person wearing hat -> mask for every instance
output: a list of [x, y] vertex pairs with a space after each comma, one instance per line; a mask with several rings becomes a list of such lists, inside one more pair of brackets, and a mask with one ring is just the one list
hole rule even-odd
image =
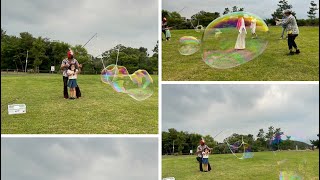
[[[199, 163], [199, 168], [201, 172], [203, 172], [202, 161], [203, 163], [202, 157], [203, 159], [203, 153], [205, 149], [207, 149], [211, 151], [212, 149], [208, 147], [205, 143], [204, 139], [202, 139], [201, 141], [200, 139], [200, 144], [197, 148], [196, 155], [197, 153], [197, 158], [196, 158]], [[207, 171], [210, 171], [211, 169], [210, 163], [208, 163]]]
[[[63, 89], [63, 94], [65, 99], [69, 99], [67, 84], [68, 86], [68, 74], [67, 74], [69, 66], [73, 65], [74, 64], [78, 70], [82, 68], [82, 65], [78, 63], [78, 61], [74, 58], [74, 54], [72, 50], [70, 48], [69, 51], [67, 53], [67, 58], [63, 59], [61, 65], [61, 69], [63, 72]], [[79, 87], [78, 84], [75, 88], [77, 98], [81, 97], [81, 92]]]
[[[299, 34], [299, 29], [297, 24], [296, 19], [292, 14], [292, 11], [289, 9], [288, 9], [284, 11], [284, 14], [287, 18], [281, 22], [280, 21], [277, 17], [276, 22], [277, 24], [286, 25], [287, 29], [288, 39], [289, 55], [299, 54], [300, 52], [297, 45], [295, 41], [296, 38]], [[293, 47], [296, 51], [294, 53], [293, 49]]]

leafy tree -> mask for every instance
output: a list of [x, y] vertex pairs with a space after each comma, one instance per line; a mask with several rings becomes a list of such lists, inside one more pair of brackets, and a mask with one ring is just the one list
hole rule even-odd
[[[317, 147], [319, 150], [319, 138], [316, 140], [310, 140], [310, 141], [312, 145]], [[319, 134], [316, 135], [319, 137]]]
[[[270, 15], [274, 18], [273, 19], [279, 18], [280, 20], [283, 16], [283, 11], [288, 9], [292, 9], [292, 5], [289, 4], [287, 0], [280, 0], [278, 4], [278, 7], [274, 13]], [[294, 17], [296, 13], [294, 12], [292, 12], [292, 14]]]
[[224, 13], [223, 11], [223, 15], [230, 13], [230, 12], [229, 8], [225, 8]]
[[169, 18], [170, 16], [170, 12], [166, 10], [162, 10], [162, 17], [164, 17]]
[[312, 20], [314, 20], [316, 17], [316, 12], [318, 9], [317, 4], [313, 1], [310, 2], [311, 7], [309, 7], [309, 11], [306, 13], [308, 13], [308, 17]]
[[233, 6], [232, 8], [232, 12], [238, 12], [238, 10], [237, 6]]
[[30, 51], [31, 55], [30, 57], [32, 57], [33, 61], [33, 66], [35, 70], [36, 71], [38, 67], [42, 64], [43, 60], [46, 60], [48, 58], [45, 54], [46, 48], [45, 43], [43, 39], [44, 38], [39, 37], [33, 42], [32, 47]]
[[192, 23], [195, 27], [198, 23], [204, 26], [206, 26], [214, 20], [219, 17], [220, 17], [220, 13], [216, 12], [213, 13], [204, 11], [202, 11], [198, 12], [198, 13], [191, 16], [192, 22]]

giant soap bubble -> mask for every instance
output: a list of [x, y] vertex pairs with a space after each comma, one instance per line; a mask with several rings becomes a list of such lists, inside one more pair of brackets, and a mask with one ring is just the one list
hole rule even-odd
[[181, 55], [191, 55], [197, 52], [200, 48], [200, 41], [196, 38], [192, 36], [184, 36], [180, 38], [179, 43], [179, 51]]
[[140, 101], [144, 100], [152, 96], [153, 92], [153, 80], [152, 78], [146, 70], [138, 70], [132, 74], [130, 75], [127, 70], [124, 66], [119, 66], [112, 64], [103, 69], [101, 73], [101, 78], [102, 82], [103, 82], [110, 85], [116, 92], [125, 93], [127, 94], [134, 99]]
[[[266, 48], [268, 42], [267, 42], [266, 38], [268, 30], [268, 27], [264, 21], [259, 17], [251, 13], [245, 12], [234, 12], [223, 16], [216, 19], [207, 26], [203, 34], [201, 42], [202, 54], [202, 58], [205, 63], [211, 67], [222, 69], [230, 68], [238, 66], [251, 60], [255, 58], [261, 54]], [[251, 34], [257, 33], [257, 37]]]
[[129, 94], [128, 95], [137, 100], [140, 101], [144, 100], [150, 97], [153, 93], [153, 80], [152, 78], [146, 70], [137, 70], [137, 71], [130, 75], [131, 80], [130, 87], [128, 84], [126, 88], [127, 90], [125, 91]]
[[120, 92], [126, 92], [125, 84], [130, 84], [130, 79], [129, 74], [127, 70], [124, 66], [119, 66], [112, 64], [102, 70], [101, 74], [101, 78], [102, 82], [109, 84], [115, 91]]

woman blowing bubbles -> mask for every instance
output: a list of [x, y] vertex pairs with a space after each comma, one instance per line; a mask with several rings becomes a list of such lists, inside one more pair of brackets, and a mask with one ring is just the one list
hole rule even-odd
[[[298, 48], [296, 43], [295, 42], [295, 38], [298, 36], [299, 32], [298, 26], [295, 18], [292, 14], [292, 11], [288, 9], [284, 11], [284, 15], [288, 18], [284, 19], [286, 20], [280, 21], [280, 19], [276, 18], [276, 24], [281, 25], [286, 25], [287, 27], [288, 39], [289, 55], [299, 54], [300, 52], [300, 50]], [[296, 51], [294, 53], [292, 49], [293, 48], [295, 48]]]

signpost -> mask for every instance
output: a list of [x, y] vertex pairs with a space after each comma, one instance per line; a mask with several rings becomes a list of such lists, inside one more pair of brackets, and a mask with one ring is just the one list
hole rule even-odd
[[53, 73], [55, 70], [55, 66], [51, 66], [51, 72]]
[[26, 63], [25, 68], [25, 72], [27, 72], [26, 69], [27, 71], [27, 66], [28, 56], [28, 52], [27, 50]]

